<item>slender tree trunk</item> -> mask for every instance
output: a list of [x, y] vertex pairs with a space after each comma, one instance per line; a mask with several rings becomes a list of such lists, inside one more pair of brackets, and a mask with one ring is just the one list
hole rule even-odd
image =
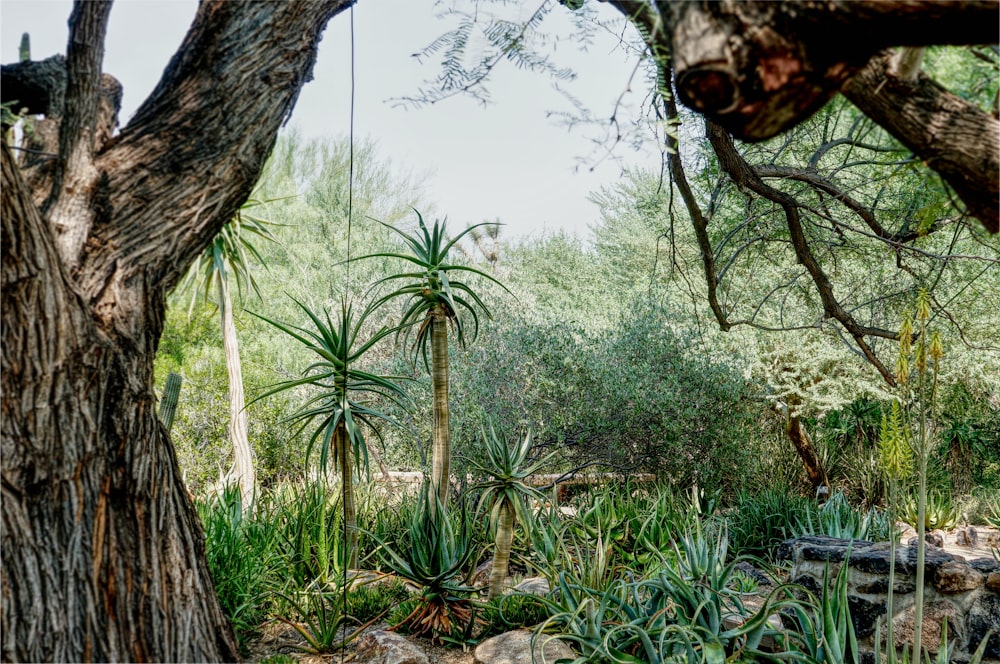
[[233, 456], [233, 465], [232, 472], [239, 486], [242, 508], [245, 513], [253, 504], [256, 485], [256, 475], [253, 454], [248, 437], [248, 418], [245, 408], [244, 390], [236, 329], [234, 321], [231, 296], [227, 281], [222, 275], [218, 275], [218, 284], [223, 343], [228, 379], [229, 409], [229, 433]]
[[825, 468], [817, 455], [809, 435], [802, 425], [801, 418], [793, 414], [794, 403], [782, 408], [782, 413], [785, 418], [785, 431], [796, 452], [803, 463], [807, 475], [815, 495], [820, 487], [825, 487], [829, 493], [829, 481]]
[[358, 565], [358, 546], [357, 517], [353, 476], [353, 462], [351, 446], [343, 422], [336, 429], [335, 451], [339, 462], [339, 468], [342, 484], [342, 497], [344, 508], [344, 525], [346, 534], [347, 552], [346, 559], [348, 569], [356, 569]]
[[432, 318], [431, 326], [433, 407], [432, 483], [442, 505], [447, 505], [449, 487], [451, 454], [450, 448], [449, 401], [448, 389], [449, 385], [449, 369], [447, 320], [444, 310], [438, 306], [431, 314]]
[[503, 594], [503, 583], [507, 576], [510, 555], [512, 544], [515, 512], [510, 504], [505, 499], [500, 508], [495, 545], [495, 549], [489, 584], [488, 599], [492, 599]]

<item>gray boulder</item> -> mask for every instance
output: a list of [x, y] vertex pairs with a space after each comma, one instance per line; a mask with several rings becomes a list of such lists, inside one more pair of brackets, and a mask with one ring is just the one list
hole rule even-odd
[[535, 639], [534, 650], [532, 650], [532, 632], [525, 630], [515, 630], [491, 638], [479, 644], [475, 651], [475, 664], [552, 664], [560, 659], [573, 660], [576, 656], [566, 643], [549, 635], [541, 634]]
[[358, 644], [353, 662], [357, 664], [429, 664], [428, 658], [422, 650], [397, 633], [380, 630], [376, 630], [363, 636]]

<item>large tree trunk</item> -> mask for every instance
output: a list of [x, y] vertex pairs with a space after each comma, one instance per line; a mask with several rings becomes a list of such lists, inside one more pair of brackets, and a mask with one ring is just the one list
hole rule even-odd
[[246, 511], [252, 506], [256, 485], [256, 476], [253, 453], [248, 436], [248, 418], [245, 408], [244, 390], [236, 329], [233, 315], [230, 291], [225, 276], [220, 274], [218, 278], [220, 308], [224, 353], [227, 367], [229, 402], [229, 433], [233, 455], [232, 473], [238, 484], [240, 492], [242, 509]]
[[339, 0], [268, 3], [203, 0], [194, 23], [157, 87], [128, 127], [110, 141], [99, 129], [107, 124], [100, 69], [107, 3], [78, 2], [71, 17], [65, 105], [60, 128], [59, 153], [53, 167], [37, 166], [27, 184], [5, 145], [2, 150], [2, 297], [2, 533], [2, 652], [8, 661], [232, 661], [239, 658], [233, 635], [219, 607], [206, 566], [203, 532], [179, 474], [169, 437], [156, 418], [152, 365], [164, 318], [166, 294], [247, 197], [311, 67], [325, 22], [349, 3]]
[[[2, 224], [3, 330], [2, 363], [3, 415], [3, 658], [8, 661], [237, 660], [236, 643], [216, 600], [204, 560], [204, 539], [198, 518], [182, 484], [170, 441], [156, 418], [152, 381], [152, 352], [159, 329], [158, 321], [146, 320], [151, 329], [135, 340], [151, 350], [143, 354], [102, 331], [67, 276], [48, 228], [27, 196], [7, 147], [3, 148]], [[163, 308], [162, 293], [151, 295], [150, 308]]]
[[448, 334], [447, 318], [443, 307], [438, 306], [431, 313], [432, 374], [433, 404], [432, 485], [442, 505], [446, 505], [449, 489], [451, 452], [450, 447], [449, 380]]

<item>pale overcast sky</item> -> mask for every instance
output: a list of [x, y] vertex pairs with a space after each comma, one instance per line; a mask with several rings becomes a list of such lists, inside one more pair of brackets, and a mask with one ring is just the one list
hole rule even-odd
[[[354, 10], [356, 57], [355, 136], [376, 139], [380, 154], [402, 169], [426, 174], [425, 193], [453, 228], [499, 217], [510, 236], [521, 236], [562, 227], [585, 235], [598, 216], [595, 206], [587, 200], [589, 193], [618, 179], [623, 164], [659, 169], [659, 155], [652, 135], [643, 153], [621, 146], [615, 152], [623, 160], [601, 159], [593, 144], [595, 130], [569, 130], [546, 116], [549, 111], [572, 111], [570, 103], [553, 89], [552, 81], [544, 75], [521, 71], [505, 62], [488, 84], [494, 103], [486, 108], [470, 98], [455, 98], [417, 110], [394, 106], [388, 99], [414, 94], [422, 82], [438, 74], [435, 63], [421, 65], [412, 55], [455, 24], [436, 17], [435, 4], [429, 0], [360, 0]], [[103, 70], [123, 81], [123, 125], [156, 83], [191, 22], [198, 4], [193, 0], [118, 0], [112, 9]], [[313, 80], [305, 85], [290, 123], [307, 136], [346, 136], [349, 124], [350, 19], [346, 11], [331, 20], [321, 44]], [[610, 117], [617, 99], [628, 87], [637, 63], [619, 48], [617, 36], [602, 31], [585, 54], [566, 41], [558, 45], [559, 64], [572, 66], [580, 76], [567, 89], [598, 117]], [[71, 2], [60, 0], [1, 0], [0, 9], [0, 62], [16, 62], [21, 32], [29, 31], [35, 60], [65, 51]], [[637, 107], [646, 93], [642, 73], [636, 74], [624, 103]], [[567, 9], [556, 6], [546, 21], [556, 33], [568, 29]], [[614, 10], [603, 3], [590, 2], [606, 17], [614, 17]], [[518, 10], [526, 17], [542, 0], [531, 0]]]

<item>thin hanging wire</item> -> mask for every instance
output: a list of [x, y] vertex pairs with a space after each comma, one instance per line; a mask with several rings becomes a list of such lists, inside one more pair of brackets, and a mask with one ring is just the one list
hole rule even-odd
[[355, 38], [354, 15], [354, 3], [350, 7], [350, 92], [349, 131], [349, 162], [347, 236], [346, 250], [347, 254], [345, 291], [349, 293], [350, 285], [351, 232], [352, 228], [354, 179], [354, 128], [355, 106]]
[[[349, 10], [350, 28], [350, 101], [349, 122], [348, 197], [346, 254], [347, 258], [345, 268], [345, 287], [344, 298], [350, 293], [351, 245], [351, 238], [353, 214], [354, 168], [354, 128], [355, 106], [355, 39], [354, 4], [352, 3]], [[342, 615], [347, 615], [348, 564], [352, 552], [348, 551], [347, 494], [347, 478], [341, 477], [343, 516], [343, 552], [344, 550], [342, 589]], [[341, 664], [345, 663], [346, 651], [345, 644], [341, 644]], [[346, 439], [342, 453], [346, 456], [350, 449], [350, 441]], [[346, 472], [352, 472], [349, 464], [343, 464]], [[345, 623], [343, 638], [347, 638], [347, 628]]]

